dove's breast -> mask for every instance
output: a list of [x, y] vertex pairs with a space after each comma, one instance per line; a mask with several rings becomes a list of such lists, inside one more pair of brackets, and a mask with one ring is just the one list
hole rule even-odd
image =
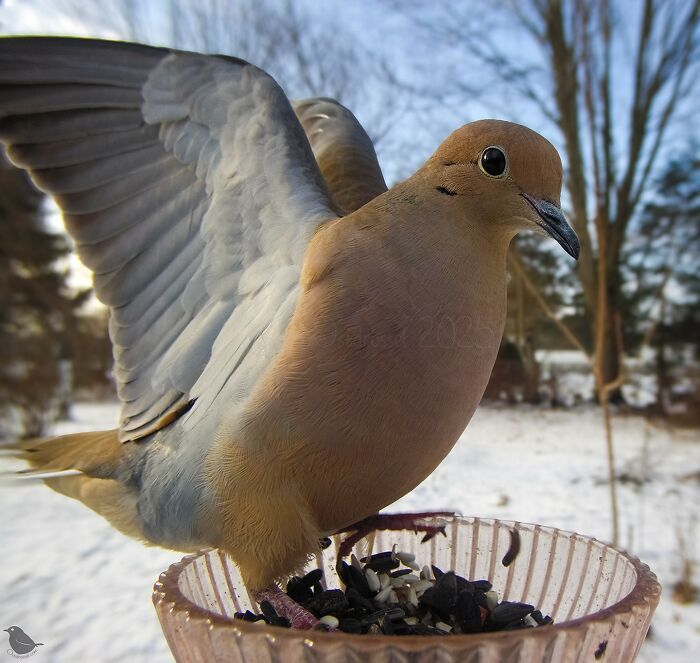
[[337, 253], [324, 237], [317, 244], [327, 257], [306, 255], [314, 274], [307, 281], [281, 351], [254, 391], [235, 437], [252, 451], [272, 449], [271, 458], [283, 456], [291, 474], [303, 477], [306, 497], [322, 530], [331, 532], [373, 513], [410, 491], [438, 465], [459, 438], [482, 397], [497, 353], [505, 319], [505, 255], [484, 256], [492, 247], [479, 245], [479, 237], [467, 242], [459, 226], [449, 220], [427, 219], [417, 226], [411, 221], [403, 232], [389, 225], [403, 223], [395, 218], [379, 228], [356, 223], [339, 232]]

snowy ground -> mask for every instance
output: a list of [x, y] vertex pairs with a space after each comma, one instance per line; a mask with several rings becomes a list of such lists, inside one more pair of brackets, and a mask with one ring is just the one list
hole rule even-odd
[[[0, 485], [2, 561], [0, 567], [0, 629], [19, 624], [32, 638], [44, 643], [34, 660], [60, 663], [125, 661], [157, 663], [172, 661], [150, 601], [151, 588], [160, 571], [181, 557], [180, 553], [146, 548], [112, 530], [102, 519], [78, 504], [39, 486], [10, 486]], [[394, 505], [393, 509], [418, 510], [452, 508], [466, 514], [536, 522], [608, 539], [610, 532], [601, 423], [596, 409], [587, 408], [564, 412], [482, 406], [453, 452], [428, 480]], [[689, 663], [697, 661], [700, 648], [700, 603], [682, 606], [670, 601], [670, 586], [679, 576], [678, 532], [687, 537], [696, 561], [699, 555], [700, 483], [700, 438], [695, 432], [672, 432], [652, 427], [639, 418], [618, 417], [615, 422], [619, 470], [650, 480], [639, 487], [630, 482], [620, 486], [622, 544], [640, 556], [657, 573], [666, 591], [639, 659], [645, 663]], [[75, 408], [75, 421], [56, 426], [57, 433], [114, 426], [118, 412], [116, 404], [83, 404]], [[0, 643], [1, 659], [7, 649]], [[15, 467], [7, 460], [4, 470]]]

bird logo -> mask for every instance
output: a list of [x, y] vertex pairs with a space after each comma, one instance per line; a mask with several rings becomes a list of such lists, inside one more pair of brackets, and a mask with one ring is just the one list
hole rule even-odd
[[11, 626], [3, 630], [9, 634], [9, 644], [11, 648], [7, 650], [7, 653], [17, 658], [23, 658], [36, 653], [37, 647], [44, 644], [40, 642], [34, 642], [32, 638], [25, 633], [22, 628], [15, 626]]

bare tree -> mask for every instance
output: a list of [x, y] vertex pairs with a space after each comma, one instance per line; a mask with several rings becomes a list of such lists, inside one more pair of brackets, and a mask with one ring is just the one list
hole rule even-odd
[[393, 79], [390, 68], [382, 55], [371, 53], [358, 37], [336, 19], [318, 13], [305, 4], [291, 0], [198, 0], [162, 0], [155, 15], [151, 5], [133, 0], [111, 0], [95, 5], [69, 0], [65, 0], [66, 11], [95, 26], [98, 32], [107, 30], [127, 40], [207, 53], [227, 54], [242, 58], [268, 71], [292, 98], [320, 96], [333, 97], [357, 114], [375, 143], [379, 142], [391, 129], [398, 102], [392, 90]]

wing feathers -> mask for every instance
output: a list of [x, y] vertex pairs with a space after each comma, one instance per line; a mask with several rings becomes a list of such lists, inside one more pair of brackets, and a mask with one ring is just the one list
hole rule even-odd
[[[96, 293], [104, 303], [114, 307], [123, 306], [135, 299], [141, 290], [149, 284], [179, 256], [190, 242], [196, 246], [201, 255], [204, 251], [204, 241], [198, 233], [207, 203], [200, 198], [196, 206], [189, 215], [171, 231], [163, 235], [147, 250], [141, 253], [117, 270], [97, 275], [94, 279]], [[138, 308], [138, 303], [134, 305]]]
[[[166, 159], [163, 159], [165, 168], [153, 163], [143, 170], [139, 170], [140, 154], [134, 159], [127, 158], [116, 159], [125, 166], [118, 177], [116, 171], [110, 173], [110, 177], [115, 177], [103, 184], [82, 191], [55, 195], [56, 201], [65, 213], [73, 215], [92, 214], [112, 208], [141, 194], [153, 195], [162, 200], [183, 180], [177, 176], [182, 173], [173, 173]], [[73, 179], [73, 187], [77, 186]]]
[[93, 135], [121, 132], [145, 126], [143, 117], [139, 109], [104, 109], [74, 110], [58, 112], [44, 112], [27, 115], [0, 117], [0, 140], [15, 143], [39, 143], [70, 139], [83, 138]]
[[127, 153], [75, 165], [56, 168], [37, 169], [34, 173], [34, 181], [42, 188], [49, 189], [56, 194], [77, 193], [99, 187], [112, 182], [128, 180], [136, 176], [147, 180], [157, 173], [163, 176], [168, 174], [170, 155], [163, 155], [162, 146], [155, 142]]
[[[79, 255], [85, 264], [97, 274], [113, 271], [149, 248], [152, 242], [177, 225], [176, 220], [187, 216], [194, 203], [192, 192], [187, 187], [192, 177], [186, 171], [172, 175], [166, 180], [117, 205], [99, 210], [99, 213], [71, 214], [66, 215], [67, 227], [76, 236]], [[111, 231], [112, 235], [93, 242], [93, 234], [99, 232], [98, 238]], [[95, 223], [99, 216], [99, 222], [94, 229], [86, 224]], [[77, 229], [82, 223], [84, 232]]]
[[65, 84], [30, 86], [18, 85], [3, 85], [3, 94], [0, 98], [0, 114], [14, 114], [30, 113], [37, 108], [42, 108], [44, 112], [49, 111], [62, 111], [74, 109], [127, 108], [138, 107], [142, 101], [140, 91], [132, 88], [123, 88], [108, 86], [100, 86]]
[[122, 407], [121, 441], [152, 433], [188, 409], [191, 398], [201, 398], [187, 416], [196, 423], [224, 396], [227, 409], [247, 394], [281, 343], [295, 301], [300, 267], [305, 247], [318, 224], [334, 216], [305, 135], [280, 87], [262, 71], [237, 59], [178, 52], [124, 43], [58, 38], [0, 38], [0, 136], [15, 163], [30, 170], [37, 184], [56, 197], [82, 260], [94, 272], [95, 292], [111, 308], [110, 333], [114, 344], [115, 370]]
[[93, 135], [80, 140], [71, 139], [49, 143], [29, 144], [14, 144], [8, 150], [8, 155], [20, 167], [31, 169], [40, 169], [75, 165], [93, 161], [98, 159], [133, 151], [144, 147], [158, 144], [157, 129], [153, 127], [141, 126], [135, 129], [101, 135]]

